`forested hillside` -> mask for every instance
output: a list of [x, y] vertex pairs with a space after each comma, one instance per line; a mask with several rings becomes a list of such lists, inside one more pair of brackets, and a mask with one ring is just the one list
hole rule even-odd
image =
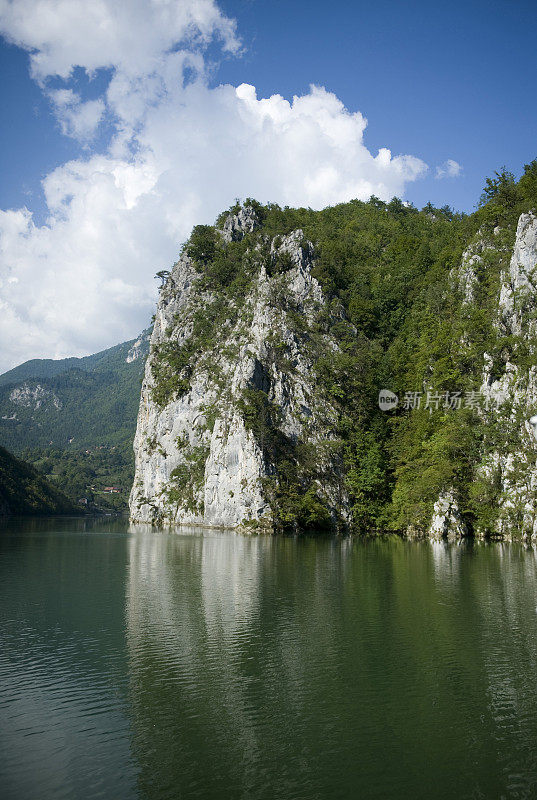
[[4, 448], [0, 447], [0, 516], [11, 515], [43, 515], [80, 513], [80, 507], [76, 507], [67, 496], [49, 483], [33, 468], [28, 464], [14, 457]]
[[[136, 447], [138, 467], [131, 507], [133, 518], [213, 523], [230, 518], [237, 524], [270, 524], [278, 530], [341, 528], [364, 532], [394, 530], [420, 533], [434, 527], [484, 535], [533, 530], [535, 438], [527, 421], [537, 410], [533, 388], [536, 244], [537, 162], [531, 163], [518, 183], [504, 170], [488, 180], [476, 212], [465, 216], [429, 205], [420, 211], [398, 200], [353, 201], [320, 211], [263, 206], [251, 199], [221, 215], [215, 226], [196, 226], [161, 292]], [[389, 413], [379, 407], [379, 392], [387, 388], [400, 399]], [[251, 465], [238, 483], [242, 463]]]
[[[125, 509], [133, 473], [132, 446], [140, 387], [148, 344], [149, 330], [138, 338], [85, 358], [30, 361], [0, 376], [0, 443], [32, 464], [52, 482], [62, 486], [74, 502], [87, 498], [89, 507], [118, 510]], [[108, 487], [118, 488], [118, 492], [103, 492]]]

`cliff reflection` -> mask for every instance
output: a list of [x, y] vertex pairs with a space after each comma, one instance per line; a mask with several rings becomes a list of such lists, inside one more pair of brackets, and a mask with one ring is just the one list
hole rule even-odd
[[[537, 774], [531, 743], [535, 741], [537, 697], [533, 679], [517, 664], [536, 665], [536, 554], [512, 547], [407, 543], [396, 539], [370, 542], [255, 538], [210, 533], [153, 534], [138, 530], [129, 539], [129, 568], [126, 611], [134, 756], [139, 760], [141, 794], [146, 797], [188, 797], [307, 798], [341, 796], [471, 796], [490, 796], [529, 789], [528, 766]], [[411, 762], [414, 770], [405, 772], [401, 765]]]

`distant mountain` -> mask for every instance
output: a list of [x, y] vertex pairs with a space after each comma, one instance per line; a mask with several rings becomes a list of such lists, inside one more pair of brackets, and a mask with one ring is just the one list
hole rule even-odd
[[[135, 339], [83, 358], [39, 359], [28, 361], [0, 376], [0, 445], [31, 463], [50, 480], [59, 484], [75, 503], [86, 498], [89, 507], [124, 509], [132, 477], [132, 447], [145, 360], [149, 351], [150, 328]], [[118, 491], [104, 493], [110, 486]]]
[[25, 448], [73, 445], [77, 448], [90, 448], [96, 445], [118, 445], [132, 440], [138, 407], [139, 392], [145, 361], [149, 348], [150, 330], [146, 330], [136, 339], [83, 358], [49, 359], [35, 359], [24, 363], [0, 376], [0, 443], [15, 453], [21, 453]]
[[30, 515], [79, 513], [80, 505], [78, 508], [60, 491], [51, 485], [30, 465], [16, 458], [5, 449], [0, 446], [0, 517], [10, 514], [19, 515]]

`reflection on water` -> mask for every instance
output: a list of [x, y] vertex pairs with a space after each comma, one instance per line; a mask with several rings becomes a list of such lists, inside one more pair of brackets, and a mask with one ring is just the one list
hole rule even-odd
[[8, 787], [7, 797], [260, 798], [465, 798], [534, 797], [537, 789], [537, 561], [535, 552], [518, 546], [335, 540], [255, 538], [196, 531], [159, 534], [113, 522], [46, 524], [7, 526], [0, 539], [0, 591], [2, 598], [0, 673], [0, 785]]
[[195, 797], [250, 797], [353, 797], [357, 791], [369, 797], [490, 797], [517, 791], [530, 797], [537, 774], [535, 714], [535, 553], [509, 546], [476, 547], [410, 543], [256, 539], [200, 534], [193, 536], [133, 536], [129, 541], [128, 622], [134, 750], [140, 769], [140, 786], [145, 796], [172, 797], [179, 786]]

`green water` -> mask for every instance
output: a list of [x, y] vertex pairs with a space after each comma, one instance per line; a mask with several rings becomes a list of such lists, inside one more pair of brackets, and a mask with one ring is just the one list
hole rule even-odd
[[451, 545], [386, 541], [295, 540], [193, 532], [159, 534], [111, 521], [56, 521], [5, 522], [0, 531], [0, 797], [4, 800], [34, 798], [219, 798], [306, 800], [345, 798], [524, 798], [537, 797], [537, 553], [514, 545]]

